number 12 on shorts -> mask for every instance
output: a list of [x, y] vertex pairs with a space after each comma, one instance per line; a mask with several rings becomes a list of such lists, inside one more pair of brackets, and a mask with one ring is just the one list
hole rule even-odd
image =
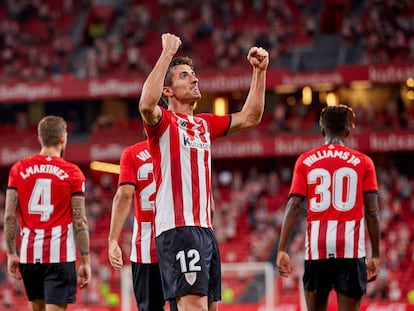
[[201, 270], [201, 266], [199, 265], [198, 264], [200, 260], [200, 255], [197, 249], [190, 249], [186, 252], [183, 250], [179, 251], [176, 256], [176, 261], [177, 259], [180, 263], [180, 267], [181, 271], [185, 276], [186, 281], [191, 285], [195, 283], [197, 276], [196, 272]]

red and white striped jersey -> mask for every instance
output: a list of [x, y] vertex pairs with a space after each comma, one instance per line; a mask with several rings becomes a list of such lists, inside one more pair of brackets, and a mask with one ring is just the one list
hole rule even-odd
[[307, 228], [305, 246], [305, 259], [309, 260], [333, 258], [361, 258], [366, 256], [363, 193], [369, 191], [377, 192], [378, 190], [375, 168], [372, 159], [362, 153], [342, 145], [327, 144], [304, 153], [296, 160], [291, 188], [289, 195], [299, 195], [308, 198], [307, 215]]
[[154, 219], [154, 212], [155, 192], [156, 188], [153, 173], [153, 166], [150, 152], [148, 146], [147, 141], [143, 141], [126, 148], [122, 154], [120, 164], [119, 186], [126, 184], [133, 184], [136, 188], [134, 196], [134, 218], [132, 244], [130, 258], [131, 261], [141, 263], [153, 263], [158, 262], [155, 247], [155, 232], [153, 227]]
[[144, 122], [154, 166], [154, 173], [157, 187], [155, 227], [157, 236], [169, 229], [187, 226], [212, 227], [211, 214], [212, 195], [211, 182], [211, 142], [216, 138], [224, 135], [229, 127], [231, 119], [230, 115], [222, 116], [211, 114], [198, 114], [193, 116], [175, 113], [162, 108], [162, 118], [156, 126], [149, 126]]
[[8, 188], [18, 190], [21, 235], [20, 244], [20, 263], [52, 263], [73, 262], [76, 258], [76, 251], [74, 239], [72, 220], [71, 197], [75, 195], [83, 196], [85, 189], [85, 177], [79, 168], [75, 165], [66, 161], [62, 158], [42, 155], [37, 155], [16, 162], [9, 172]]

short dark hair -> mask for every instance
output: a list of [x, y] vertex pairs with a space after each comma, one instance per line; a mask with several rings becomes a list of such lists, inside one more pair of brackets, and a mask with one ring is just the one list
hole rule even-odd
[[194, 65], [192, 59], [188, 57], [184, 56], [180, 56], [173, 58], [171, 62], [170, 63], [165, 76], [164, 82], [164, 86], [171, 86], [172, 84], [172, 79], [171, 68], [172, 68], [179, 65], [187, 65], [191, 67], [194, 71]]
[[320, 117], [320, 124], [321, 128], [332, 131], [332, 132], [337, 133], [351, 127], [354, 128], [355, 126], [355, 121], [356, 117], [354, 112], [353, 112], [352, 108], [346, 105], [339, 105], [337, 106], [328, 106], [324, 108], [321, 112]]
[[66, 122], [62, 117], [56, 116], [50, 115], [52, 116], [47, 116], [42, 119], [38, 124], [38, 135], [41, 140], [42, 145], [46, 147], [56, 146], [59, 144], [60, 140], [67, 130], [67, 126]]

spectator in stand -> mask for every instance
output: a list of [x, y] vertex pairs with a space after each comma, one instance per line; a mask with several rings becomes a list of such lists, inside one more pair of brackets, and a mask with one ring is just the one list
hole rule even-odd
[[[326, 144], [301, 154], [295, 164], [292, 182], [278, 246], [277, 266], [281, 275], [287, 277], [291, 272], [291, 264], [287, 249], [290, 236], [297, 222], [304, 199], [308, 197], [305, 260], [305, 268], [303, 279], [306, 303], [309, 311], [326, 310], [330, 291], [334, 288], [337, 293], [339, 310], [347, 311], [358, 310], [363, 296], [366, 292], [366, 283], [376, 278], [379, 272], [379, 246], [380, 240], [377, 179], [373, 161], [363, 153], [345, 146], [345, 139], [350, 133], [350, 129], [354, 127], [355, 115], [349, 107], [342, 105], [323, 108], [321, 113], [320, 124]], [[371, 244], [371, 257], [366, 264], [365, 229], [366, 222]]]
[[[144, 83], [139, 104], [139, 108], [148, 138], [150, 151], [153, 157], [157, 196], [155, 201], [156, 209], [155, 223], [157, 252], [163, 283], [164, 298], [177, 300], [178, 309], [189, 310], [218, 310], [218, 302], [221, 298], [221, 276], [219, 248], [212, 230], [212, 210], [214, 206], [212, 195], [211, 170], [211, 142], [216, 138], [256, 126], [260, 122], [263, 115], [267, 68], [269, 63], [268, 52], [262, 48], [252, 47], [249, 52], [247, 58], [253, 69], [251, 86], [245, 103], [241, 111], [230, 115], [220, 116], [212, 114], [193, 114], [195, 104], [201, 97], [198, 82], [191, 59], [184, 57], [173, 58], [181, 44], [181, 38], [166, 32], [162, 37], [162, 51], [155, 66]], [[162, 95], [167, 100], [168, 110], [157, 105]]]
[[[91, 278], [91, 267], [90, 263], [88, 223], [85, 214], [85, 200], [84, 196], [85, 178], [83, 174], [77, 166], [62, 159], [67, 143], [67, 124], [61, 117], [53, 116], [47, 116], [38, 123], [38, 138], [41, 145], [40, 154], [20, 160], [13, 165], [10, 171], [5, 205], [4, 228], [7, 251], [7, 265], [9, 274], [16, 279], [22, 279], [33, 311], [44, 310], [66, 310], [67, 304], [76, 302], [76, 289], [77, 277], [80, 281], [80, 288], [87, 286]], [[21, 238], [20, 256], [17, 255], [16, 242], [16, 237], [19, 215]], [[76, 275], [76, 252], [75, 245], [78, 249], [82, 260]]]
[[[116, 270], [121, 270], [123, 266], [123, 254], [119, 242], [124, 224], [129, 214], [132, 205], [134, 205], [134, 223], [130, 259], [132, 263], [132, 280], [136, 300], [139, 311], [164, 311], [164, 303], [160, 273], [156, 254], [153, 225], [154, 219], [155, 182], [153, 176], [153, 167], [151, 155], [148, 149], [147, 141], [142, 141], [126, 148], [122, 154], [120, 162], [120, 174], [118, 184], [118, 188], [113, 200], [111, 222], [108, 243], [108, 257], [112, 267]], [[171, 307], [175, 310], [175, 302], [171, 301]]]

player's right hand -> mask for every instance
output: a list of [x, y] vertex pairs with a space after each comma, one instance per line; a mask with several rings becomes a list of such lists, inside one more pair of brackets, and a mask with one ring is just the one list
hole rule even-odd
[[19, 257], [15, 254], [7, 254], [7, 265], [8, 271], [11, 277], [16, 278], [14, 279], [20, 280], [21, 278], [21, 276], [19, 268]]
[[169, 33], [166, 33], [162, 34], [162, 46], [164, 50], [169, 52], [174, 55], [178, 50], [182, 42], [180, 38], [177, 36], [173, 34]]
[[291, 273], [290, 257], [289, 256], [286, 252], [282, 251], [279, 251], [277, 255], [276, 264], [276, 265], [281, 276], [286, 277]]
[[108, 258], [112, 267], [116, 270], [121, 270], [123, 266], [122, 251], [119, 245], [116, 241], [110, 241], [108, 247]]

